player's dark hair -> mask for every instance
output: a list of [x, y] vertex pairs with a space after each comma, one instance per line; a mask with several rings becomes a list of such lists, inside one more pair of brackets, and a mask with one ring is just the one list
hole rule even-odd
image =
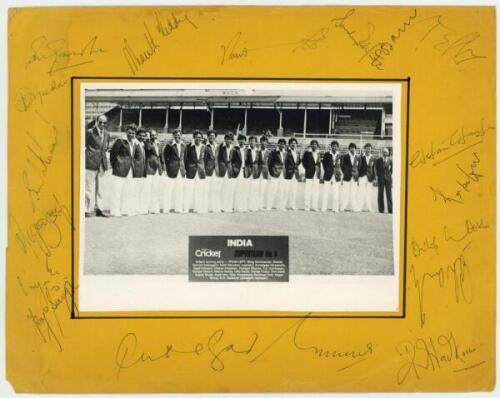
[[138, 128], [136, 124], [134, 123], [133, 123], [126, 125], [125, 130], [126, 131], [131, 130], [135, 132], [137, 132]]

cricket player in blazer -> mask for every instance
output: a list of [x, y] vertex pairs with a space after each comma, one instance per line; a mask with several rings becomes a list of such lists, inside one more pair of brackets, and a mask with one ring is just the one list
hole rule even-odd
[[134, 161], [133, 176], [133, 189], [134, 193], [133, 198], [133, 214], [147, 214], [149, 205], [146, 201], [144, 195], [145, 191], [146, 175], [145, 162], [146, 164], [144, 143], [146, 135], [146, 130], [141, 127], [136, 134], [135, 145], [133, 163]]
[[278, 147], [271, 151], [268, 164], [269, 166], [269, 185], [266, 210], [271, 210], [276, 202], [276, 208], [280, 210], [285, 210], [285, 194], [284, 172], [285, 150], [286, 140], [281, 137], [278, 141]]
[[206, 183], [208, 206], [208, 211], [213, 212], [220, 212], [220, 185], [217, 183], [221, 180], [217, 176], [217, 150], [216, 141], [217, 133], [213, 130], [209, 130], [207, 134], [207, 142], [205, 147], [204, 166], [205, 164]]
[[372, 154], [372, 145], [368, 142], [364, 147], [364, 153], [361, 155], [358, 167], [358, 198], [357, 211], [364, 211], [373, 212], [374, 188], [373, 183], [375, 179], [375, 158]]
[[248, 199], [248, 192], [247, 181], [244, 176], [245, 153], [246, 149], [245, 145], [246, 143], [246, 136], [240, 133], [237, 138], [237, 143], [233, 148], [230, 159], [231, 165], [231, 176], [235, 183], [234, 211], [243, 212], [248, 211], [247, 201]]
[[108, 164], [106, 154], [109, 144], [109, 134], [106, 130], [107, 118], [103, 114], [97, 117], [95, 126], [91, 129], [87, 130], [85, 138], [85, 216], [89, 217], [95, 209], [95, 216], [105, 217], [103, 210], [103, 199], [100, 190], [100, 184], [105, 172], [108, 168]]
[[244, 176], [247, 183], [248, 207], [248, 211], [257, 211], [259, 208], [259, 171], [258, 160], [257, 138], [254, 136], [249, 136], [249, 146], [245, 152], [245, 161]]
[[160, 192], [161, 176], [163, 172], [163, 166], [160, 145], [157, 136], [157, 132], [152, 129], [149, 133], [149, 137], [146, 137], [145, 145], [146, 167], [146, 172], [145, 201], [148, 207], [148, 212], [154, 214], [160, 213]]
[[286, 153], [284, 165], [285, 171], [284, 175], [285, 191], [285, 195], [286, 201], [285, 206], [292, 210], [297, 210], [296, 201], [296, 196], [298, 184], [299, 172], [299, 167], [301, 160], [296, 148], [298, 143], [295, 138], [290, 138], [288, 142], [288, 149]]
[[318, 210], [319, 192], [319, 186], [321, 175], [321, 161], [319, 149], [319, 145], [317, 140], [312, 140], [310, 144], [310, 148], [304, 153], [302, 163], [305, 170], [305, 176], [306, 180], [305, 185], [304, 206], [304, 210], [308, 211], [311, 210], [316, 211]]
[[219, 203], [221, 203], [222, 210], [225, 212], [233, 212], [234, 194], [234, 187], [233, 180], [230, 176], [231, 170], [230, 158], [232, 149], [233, 137], [233, 133], [229, 132], [224, 136], [224, 142], [219, 145], [217, 153], [217, 167], [218, 171], [217, 176], [221, 182], [220, 184], [221, 188], [220, 190], [221, 194]]
[[133, 160], [134, 152], [134, 144], [137, 127], [134, 123], [126, 127], [126, 138], [118, 138], [114, 143], [110, 152], [110, 161], [112, 169], [113, 186], [111, 191], [110, 206], [110, 215], [116, 217], [133, 214], [133, 177], [133, 172], [134, 164]]
[[337, 141], [332, 141], [330, 150], [324, 153], [322, 161], [323, 173], [323, 179], [322, 201], [321, 210], [324, 212], [331, 208], [334, 212], [338, 212], [340, 208], [339, 190], [342, 178], [341, 163], [341, 156], [339, 150], [339, 145]]
[[358, 209], [356, 207], [357, 203], [357, 195], [358, 173], [359, 158], [356, 154], [356, 147], [355, 143], [350, 143], [348, 149], [348, 153], [342, 157], [341, 165], [343, 174], [343, 178], [341, 188], [341, 211], [354, 211]]
[[208, 203], [206, 192], [206, 181], [204, 157], [205, 148], [202, 143], [203, 137], [201, 131], [197, 130], [193, 134], [193, 142], [186, 146], [184, 154], [184, 161], [186, 173], [185, 180], [184, 204], [183, 209], [185, 213], [190, 211], [192, 208], [195, 213], [204, 213], [208, 212]]
[[392, 173], [393, 169], [392, 160], [389, 156], [389, 148], [384, 148], [382, 153], [382, 157], [376, 160], [376, 179], [378, 187], [378, 205], [380, 213], [384, 213], [384, 190], [386, 195], [387, 208], [388, 212], [392, 214]]
[[266, 201], [268, 188], [269, 174], [269, 168], [268, 166], [270, 150], [267, 148], [268, 142], [267, 136], [263, 135], [260, 139], [260, 148], [258, 154], [258, 158], [257, 165], [258, 163], [259, 185], [259, 210], [265, 210]]
[[183, 197], [185, 170], [184, 157], [185, 145], [182, 141], [182, 133], [180, 130], [176, 130], [173, 135], [174, 139], [171, 143], [167, 143], [164, 148], [163, 153], [165, 169], [163, 205], [163, 213], [169, 213], [173, 206], [175, 212], [183, 213]]

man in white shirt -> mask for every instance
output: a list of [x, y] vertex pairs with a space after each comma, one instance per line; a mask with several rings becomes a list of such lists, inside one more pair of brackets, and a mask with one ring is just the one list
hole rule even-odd
[[134, 155], [133, 184], [133, 214], [147, 214], [149, 205], [146, 201], [144, 196], [145, 190], [146, 177], [145, 162], [146, 164], [144, 143], [146, 135], [146, 130], [140, 127], [136, 135]]
[[[176, 130], [173, 135], [174, 139], [172, 143], [166, 144], [163, 151], [165, 170], [163, 204], [163, 213], [169, 213], [173, 206], [175, 212], [184, 213], [183, 206], [184, 180], [185, 173], [184, 156], [185, 146], [182, 140], [182, 133], [180, 130]], [[175, 200], [172, 207], [172, 197]]]
[[232, 175], [236, 182], [235, 191], [235, 195], [234, 210], [240, 212], [248, 212], [248, 182], [244, 175], [244, 170], [246, 150], [246, 136], [242, 134], [238, 134], [237, 143], [232, 150], [231, 163]]
[[206, 179], [207, 198], [207, 210], [211, 212], [220, 212], [220, 186], [217, 182], [221, 181], [217, 176], [218, 172], [217, 157], [217, 150], [216, 141], [217, 133], [213, 130], [209, 130], [207, 133], [207, 139], [208, 141], [205, 147], [205, 154], [204, 159]]
[[85, 144], [85, 216], [90, 217], [95, 209], [95, 216], [107, 217], [103, 211], [103, 199], [100, 190], [101, 181], [108, 167], [108, 163], [106, 154], [109, 144], [109, 135], [106, 129], [107, 119], [105, 115], [98, 116], [94, 127], [86, 131]]
[[224, 137], [224, 142], [219, 145], [217, 152], [217, 172], [218, 184], [220, 187], [220, 203], [223, 211], [229, 213], [233, 212], [235, 180], [230, 177], [231, 169], [230, 159], [233, 141], [233, 136], [232, 132], [228, 132]]
[[161, 175], [163, 171], [163, 167], [160, 146], [157, 139], [157, 132], [152, 129], [149, 133], [149, 140], [146, 136], [145, 146], [146, 164], [146, 180], [144, 198], [145, 204], [149, 213], [155, 214], [159, 213], [160, 207], [160, 191]]
[[358, 189], [358, 202], [357, 211], [363, 211], [374, 212], [373, 203], [376, 196], [373, 184], [375, 177], [375, 158], [371, 155], [372, 151], [372, 145], [368, 142], [364, 147], [364, 153], [360, 158], [358, 170], [359, 170]]
[[328, 210], [330, 202], [332, 204], [331, 208], [334, 212], [338, 212], [340, 208], [339, 195], [339, 190], [342, 177], [342, 173], [340, 165], [341, 161], [341, 156], [339, 150], [339, 143], [336, 141], [332, 141], [331, 146], [331, 150], [325, 153], [322, 160], [323, 174], [323, 181], [322, 204], [321, 209], [323, 212]]
[[271, 151], [269, 158], [269, 175], [270, 177], [266, 209], [271, 211], [277, 201], [276, 206], [279, 210], [285, 210], [285, 202], [286, 198], [284, 198], [285, 189], [284, 178], [284, 172], [285, 150], [286, 140], [281, 137], [278, 141], [278, 147]]
[[300, 157], [296, 149], [298, 143], [295, 138], [290, 138], [288, 142], [288, 150], [286, 154], [284, 165], [285, 171], [284, 178], [285, 188], [285, 192], [284, 196], [285, 200], [285, 206], [292, 210], [296, 210], [296, 195], [298, 183], [299, 173], [298, 168], [301, 162]]
[[318, 210], [319, 192], [319, 186], [321, 175], [321, 171], [320, 154], [318, 149], [319, 145], [318, 140], [312, 140], [310, 144], [310, 149], [304, 153], [302, 163], [305, 170], [305, 176], [306, 180], [305, 185], [305, 196], [304, 210], [308, 211], [311, 210], [316, 211]]
[[356, 144], [350, 142], [348, 149], [348, 153], [343, 156], [341, 164], [343, 176], [341, 192], [341, 211], [353, 211], [357, 210], [356, 206], [357, 202], [358, 168], [359, 158], [356, 154]]
[[120, 138], [116, 139], [110, 152], [110, 161], [112, 169], [112, 178], [113, 184], [110, 201], [110, 216], [117, 217], [124, 215], [133, 215], [133, 198], [134, 194], [133, 187], [133, 172], [134, 164], [133, 160], [135, 145], [134, 146], [137, 127], [134, 123], [126, 127], [126, 138]]
[[185, 163], [186, 176], [185, 180], [184, 205], [183, 209], [185, 213], [189, 212], [192, 208], [195, 213], [205, 213], [208, 211], [206, 189], [206, 179], [204, 161], [204, 152], [205, 148], [202, 144], [203, 136], [200, 130], [196, 130], [193, 134], [193, 138], [194, 142], [188, 145], [185, 151], [184, 163]]
[[259, 179], [258, 160], [257, 138], [254, 136], [249, 136], [249, 146], [246, 150], [245, 157], [245, 162], [244, 175], [247, 186], [248, 204], [248, 210], [253, 212], [259, 210]]
[[267, 147], [268, 143], [268, 139], [264, 134], [260, 139], [260, 149], [258, 153], [258, 159], [259, 191], [259, 210], [265, 210], [266, 201], [268, 188], [269, 174], [269, 169], [268, 164], [270, 151]]

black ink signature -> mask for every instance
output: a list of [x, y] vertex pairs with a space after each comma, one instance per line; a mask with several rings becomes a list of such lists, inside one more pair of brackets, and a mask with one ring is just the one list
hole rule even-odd
[[141, 66], [142, 66], [153, 57], [156, 53], [160, 47], [160, 46], [153, 37], [145, 21], [144, 23], [144, 37], [145, 45], [138, 50], [133, 48], [129, 43], [127, 39], [123, 38], [123, 46], [122, 50], [126, 61], [131, 71], [134, 75], [138, 72]]
[[23, 87], [16, 92], [14, 101], [16, 110], [20, 112], [26, 112], [30, 109], [36, 104], [43, 105], [47, 97], [63, 88], [67, 87], [70, 79], [65, 79], [61, 80], [51, 79], [50, 84], [46, 87], [39, 89], [34, 90], [27, 87]]
[[[386, 39], [380, 40], [373, 39], [375, 28], [373, 23], [369, 22], [364, 26], [355, 26], [355, 22], [352, 17], [357, 10], [351, 8], [345, 15], [339, 18], [333, 18], [334, 27], [339, 29], [351, 42], [353, 46], [360, 49], [363, 53], [358, 62], [366, 58], [372, 61], [370, 65], [378, 70], [383, 70], [385, 59], [391, 55], [400, 39], [410, 28], [413, 30], [420, 26], [426, 27], [430, 21], [431, 25], [418, 40], [419, 45], [431, 43], [432, 49], [439, 52], [441, 56], [450, 56], [456, 66], [469, 61], [488, 58], [486, 56], [477, 54], [473, 47], [481, 37], [479, 32], [459, 33], [443, 23], [443, 15], [438, 15], [420, 19], [416, 9], [413, 9], [410, 15], [402, 23], [395, 32]], [[419, 50], [417, 44], [415, 51]]]
[[[440, 267], [434, 272], [425, 272], [418, 276], [414, 265], [410, 265], [410, 271], [413, 276], [413, 285], [416, 290], [419, 304], [420, 320], [420, 326], [423, 327], [426, 321], [425, 296], [427, 287], [426, 282], [437, 281], [439, 289], [448, 287], [454, 292], [455, 300], [456, 303], [464, 302], [468, 304], [472, 303], [473, 293], [471, 278], [472, 273], [468, 261], [465, 256], [467, 250], [470, 248], [471, 242], [468, 242], [463, 248], [458, 256], [452, 261], [450, 265]], [[452, 283], [452, 287], [450, 288], [448, 283]]]
[[[41, 192], [45, 184], [46, 176], [52, 163], [55, 150], [58, 144], [58, 140], [59, 132], [56, 126], [49, 123], [49, 131], [50, 136], [43, 138], [48, 141], [48, 145], [42, 145], [39, 138], [35, 137], [31, 131], [26, 131], [26, 134], [30, 141], [26, 146], [28, 154], [26, 158], [26, 164], [29, 166], [22, 171], [24, 189], [28, 192], [33, 213], [37, 210]], [[38, 136], [41, 131], [37, 131]], [[46, 135], [44, 131], [42, 135]]]
[[478, 221], [473, 221], [467, 218], [464, 223], [464, 230], [461, 234], [457, 235], [453, 235], [449, 233], [447, 225], [443, 227], [443, 232], [445, 241], [461, 242], [462, 241], [469, 236], [479, 231], [488, 229], [491, 226], [482, 218]]
[[[46, 36], [40, 36], [33, 40], [31, 44], [31, 48], [32, 52], [27, 61], [27, 66], [40, 62], [47, 61], [50, 66], [46, 73], [51, 76], [58, 72], [87, 64], [93, 63], [95, 61], [89, 58], [97, 54], [106, 53], [108, 50], [102, 48], [97, 45], [98, 36], [94, 36], [77, 51], [68, 50], [68, 43], [66, 39], [49, 40]], [[76, 58], [75, 62], [70, 61]]]
[[[389, 57], [396, 48], [396, 44], [412, 25], [417, 17], [417, 10], [413, 9], [411, 13], [408, 17], [396, 31], [395, 33], [391, 34], [389, 39], [385, 41], [380, 41], [376, 43], [366, 51], [364, 55], [357, 61], [360, 62], [368, 56], [371, 61], [371, 66], [379, 70], [383, 70], [384, 63], [387, 57]], [[374, 30], [372, 26], [372, 34]]]
[[[345, 15], [339, 18], [333, 18], [331, 21], [336, 29], [339, 29], [351, 42], [353, 46], [360, 49], [363, 53], [358, 62], [362, 61], [368, 57], [371, 62], [370, 65], [378, 70], [383, 70], [385, 59], [391, 55], [394, 50], [397, 43], [405, 32], [411, 27], [417, 17], [417, 10], [413, 9], [411, 13], [408, 17], [387, 40], [371, 40], [375, 30], [375, 26], [372, 22], [368, 22], [363, 30], [364, 33], [359, 34], [359, 28], [353, 28], [352, 25], [353, 22], [351, 18], [355, 13], [356, 9], [350, 9]], [[350, 21], [351, 25], [346, 24]]]
[[435, 51], [439, 52], [442, 57], [449, 55], [456, 66], [469, 61], [488, 58], [486, 56], [476, 54], [473, 48], [473, 44], [481, 37], [478, 32], [460, 33], [443, 23], [443, 15], [436, 15], [421, 20], [417, 23], [432, 21], [433, 24], [420, 39], [420, 43], [428, 42], [432, 42], [432, 47]]
[[411, 379], [412, 377], [418, 380], [424, 371], [429, 371], [434, 372], [452, 366], [461, 366], [453, 370], [455, 372], [472, 368], [470, 366], [463, 367], [470, 359], [471, 355], [477, 353], [477, 348], [470, 346], [461, 347], [455, 338], [453, 332], [432, 337], [418, 338], [414, 341], [400, 341], [396, 347], [396, 351], [400, 357], [404, 360], [403, 365], [397, 370], [397, 380], [398, 384], [402, 384]]
[[198, 28], [193, 22], [187, 14], [179, 17], [172, 12], [169, 17], [167, 17], [163, 22], [161, 15], [157, 12], [155, 12], [156, 24], [157, 30], [161, 35], [162, 37], [166, 37], [171, 35], [175, 31], [181, 27], [183, 23], [188, 22], [193, 28], [198, 29]]
[[141, 67], [151, 60], [154, 55], [158, 52], [161, 46], [159, 39], [170, 37], [173, 33], [181, 27], [187, 22], [196, 30], [197, 27], [187, 14], [179, 17], [173, 13], [162, 22], [162, 16], [157, 12], [155, 12], [155, 24], [158, 37], [150, 30], [149, 25], [146, 21], [143, 22], [144, 28], [143, 34], [144, 38], [143, 44], [139, 46], [132, 46], [128, 39], [123, 38], [122, 52], [125, 60], [132, 74], [135, 75], [140, 71]]
[[[459, 129], [457, 129], [438, 143], [431, 142], [430, 148], [426, 149], [422, 148], [413, 153], [410, 160], [410, 165], [413, 169], [432, 161], [433, 166], [438, 165], [482, 143], [483, 142], [482, 138], [486, 136], [490, 131], [494, 131], [496, 130], [494, 126], [485, 126], [485, 122], [482, 118], [478, 129], [466, 130], [464, 126]], [[450, 153], [450, 149], [459, 148], [456, 152]], [[441, 158], [443, 154], [448, 154], [448, 156]], [[469, 143], [473, 138], [473, 144]]]
[[260, 359], [266, 354], [281, 340], [287, 335], [291, 335], [293, 347], [298, 350], [311, 353], [316, 359], [342, 361], [342, 365], [336, 370], [340, 372], [350, 368], [368, 359], [374, 352], [374, 346], [371, 342], [365, 343], [362, 349], [340, 348], [327, 348], [314, 344], [306, 343], [300, 333], [306, 320], [311, 318], [309, 313], [305, 317], [294, 323], [283, 331], [261, 350], [257, 350], [257, 343], [263, 340], [258, 333], [253, 333], [241, 343], [231, 343], [227, 342], [225, 329], [218, 329], [207, 338], [180, 348], [172, 343], [161, 343], [161, 348], [155, 353], [140, 348], [140, 342], [136, 333], [130, 332], [123, 336], [118, 345], [115, 355], [115, 363], [118, 368], [118, 376], [123, 369], [129, 369], [144, 363], [151, 363], [171, 359], [176, 356], [189, 355], [195, 357], [201, 357], [208, 354], [210, 370], [219, 372], [225, 370], [226, 366], [224, 360], [227, 355], [236, 355], [250, 358], [248, 363], [253, 363]]
[[293, 339], [292, 341], [294, 348], [300, 351], [305, 351], [310, 353], [319, 359], [342, 360], [349, 360], [347, 364], [344, 363], [337, 371], [343, 371], [369, 358], [374, 352], [374, 345], [370, 342], [366, 343], [362, 349], [342, 348], [326, 348], [318, 345], [305, 343], [300, 337], [300, 333], [305, 323], [310, 317], [310, 313], [295, 323], [280, 334], [256, 356], [249, 362], [253, 363], [263, 356], [274, 346], [287, 335], [293, 333]]
[[411, 244], [412, 248], [412, 253], [415, 258], [421, 257], [420, 256], [424, 253], [426, 253], [430, 251], [434, 251], [436, 255], [439, 255], [439, 246], [436, 240], [436, 236], [433, 236], [430, 240], [426, 237], [424, 241], [420, 243], [413, 239]]
[[222, 64], [228, 63], [230, 61], [248, 57], [252, 53], [257, 51], [273, 49], [284, 47], [293, 47], [292, 52], [315, 50], [319, 48], [319, 44], [327, 39], [330, 29], [328, 26], [323, 26], [306, 35], [302, 38], [298, 40], [290, 42], [284, 42], [271, 44], [264, 46], [254, 47], [250, 48], [246, 46], [242, 46], [241, 40], [242, 38], [242, 32], [238, 32], [230, 39], [228, 43], [220, 45], [220, 48], [222, 52], [221, 63]]
[[477, 169], [480, 162], [479, 153], [473, 152], [473, 157], [468, 166], [468, 170], [464, 169], [464, 167], [457, 163], [456, 168], [461, 172], [461, 177], [454, 181], [458, 187], [454, 194], [443, 193], [441, 189], [430, 186], [430, 189], [433, 195], [434, 201], [440, 200], [445, 204], [452, 203], [465, 204], [465, 194], [470, 192], [471, 186], [478, 183], [484, 175], [478, 173]]
[[237, 355], [249, 355], [253, 350], [259, 338], [258, 333], [253, 333], [246, 342], [240, 345], [225, 342], [226, 338], [224, 329], [217, 329], [208, 338], [205, 342], [198, 342], [194, 344], [186, 349], [181, 349], [170, 343], [162, 344], [163, 348], [156, 353], [151, 353], [139, 348], [139, 339], [136, 334], [131, 332], [126, 334], [119, 342], [115, 356], [115, 363], [120, 371], [124, 369], [129, 369], [139, 364], [147, 362], [155, 362], [172, 358], [173, 356], [184, 355], [192, 355], [197, 357], [206, 354], [209, 356], [209, 365], [211, 370], [219, 372], [225, 369], [224, 357], [230, 354]]
[[248, 56], [248, 51], [247, 47], [241, 45], [240, 43], [242, 32], [237, 32], [229, 41], [228, 43], [220, 46], [222, 51], [221, 64], [238, 59], [244, 58]]
[[60, 203], [56, 195], [52, 194], [55, 203], [52, 207], [42, 212], [42, 215], [38, 218], [26, 228], [22, 228], [15, 217], [11, 213], [9, 216], [11, 227], [18, 245], [24, 254], [31, 253], [36, 259], [43, 258], [46, 271], [51, 275], [55, 275], [59, 273], [57, 270], [53, 269], [48, 260], [54, 255], [56, 250], [61, 244], [63, 236], [62, 228], [59, 224], [59, 220], [63, 219], [72, 227], [71, 223], [70, 212], [66, 205]]
[[330, 31], [329, 27], [322, 27], [311, 35], [307, 36], [299, 41], [297, 46], [291, 51], [295, 52], [300, 49], [301, 50], [316, 50], [318, 47], [320, 42], [324, 41], [327, 37], [327, 36]]
[[71, 311], [71, 298], [72, 290], [71, 285], [66, 276], [61, 283], [55, 283], [49, 280], [35, 282], [26, 286], [20, 277], [18, 276], [17, 280], [25, 296], [36, 294], [38, 297], [38, 308], [34, 309], [36, 304], [29, 306], [27, 312], [26, 317], [30, 322], [35, 331], [44, 344], [52, 344], [60, 352], [64, 350], [63, 341], [65, 337], [64, 330], [58, 311], [62, 304], [70, 315]]
[[464, 204], [464, 202], [462, 197], [462, 193], [459, 189], [455, 195], [456, 196], [448, 196], [450, 195], [443, 193], [439, 188], [431, 187], [433, 186], [429, 187], [433, 195], [435, 202], [439, 199], [445, 204], [452, 203]]

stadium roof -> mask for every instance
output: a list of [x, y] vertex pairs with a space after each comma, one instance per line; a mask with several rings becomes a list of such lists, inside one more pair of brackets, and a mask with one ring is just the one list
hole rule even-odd
[[176, 89], [172, 90], [158, 89], [135, 90], [127, 89], [100, 89], [96, 90], [86, 90], [86, 101], [97, 102], [113, 102], [123, 106], [143, 105], [168, 106], [179, 104], [185, 104], [199, 106], [204, 106], [222, 104], [254, 104], [258, 106], [273, 106], [277, 104], [289, 105], [310, 103], [319, 104], [372, 104], [376, 105], [391, 104], [393, 99], [391, 95], [385, 95], [388, 91], [369, 92], [357, 91], [348, 93], [344, 91], [334, 92], [303, 91], [295, 90], [285, 93], [277, 90], [262, 92], [265, 90], [216, 90], [212, 89], [188, 90]]

